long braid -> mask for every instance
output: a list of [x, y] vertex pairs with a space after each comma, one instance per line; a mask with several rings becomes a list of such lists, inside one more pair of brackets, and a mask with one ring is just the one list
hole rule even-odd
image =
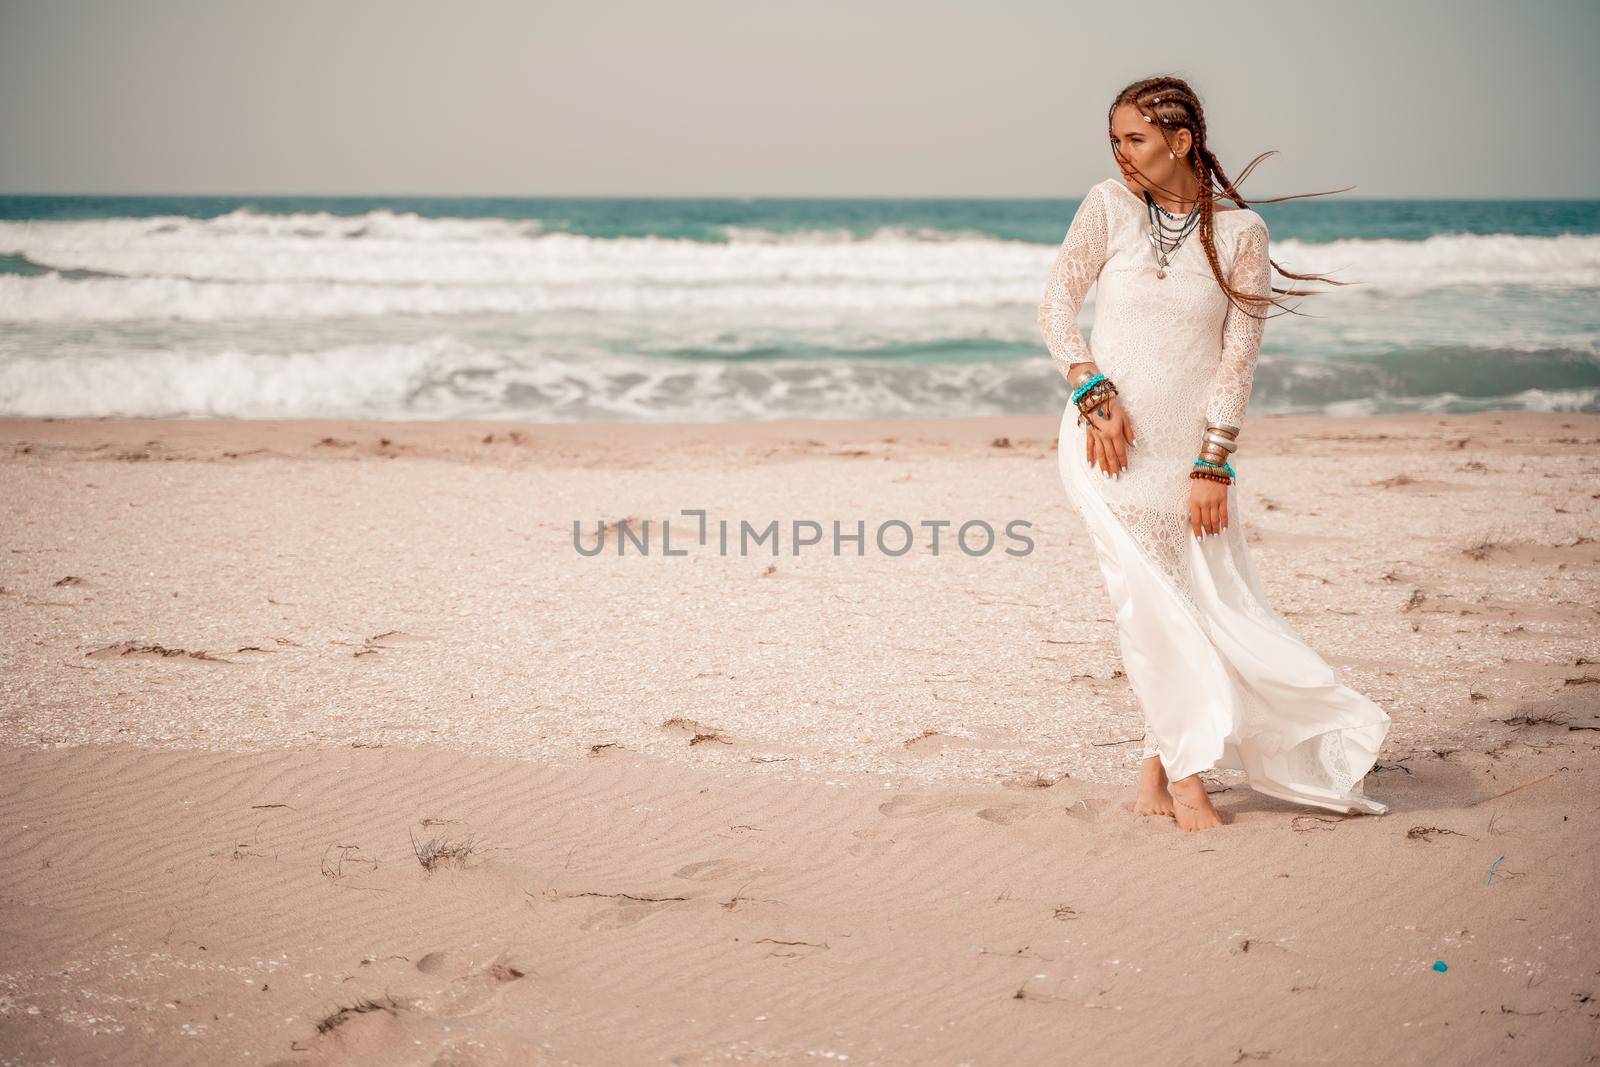
[[[1171, 133], [1179, 128], [1189, 129], [1192, 138], [1188, 161], [1199, 182], [1196, 208], [1201, 215], [1197, 230], [1208, 265], [1230, 303], [1246, 314], [1254, 314], [1239, 304], [1240, 299], [1253, 305], [1280, 306], [1275, 296], [1317, 296], [1320, 290], [1271, 287], [1268, 297], [1235, 290], [1228, 282], [1215, 249], [1215, 201], [1219, 195], [1243, 209], [1251, 206], [1236, 188], [1262, 160], [1276, 152], [1264, 152], [1249, 163], [1236, 180], [1230, 180], [1207, 143], [1207, 131], [1203, 108], [1197, 95], [1183, 79], [1171, 76], [1158, 76], [1131, 83], [1115, 96], [1108, 114], [1108, 128], [1115, 110], [1126, 103], [1133, 106], [1156, 126], [1171, 151], [1176, 153]], [[1299, 274], [1284, 269], [1269, 258], [1270, 265], [1286, 278], [1337, 285], [1351, 284], [1315, 274]], [[1141, 173], [1143, 181], [1178, 200], [1176, 191], [1166, 190]], [[1324, 193], [1273, 198], [1260, 202], [1271, 203]], [[1294, 308], [1283, 308], [1288, 313], [1295, 313]]]

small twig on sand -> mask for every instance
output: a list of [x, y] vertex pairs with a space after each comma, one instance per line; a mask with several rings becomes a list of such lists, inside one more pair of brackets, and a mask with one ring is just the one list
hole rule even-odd
[[1549, 779], [1567, 768], [1563, 767], [1547, 775], [1494, 795], [1472, 803], [1466, 806], [1477, 806], [1501, 798]]

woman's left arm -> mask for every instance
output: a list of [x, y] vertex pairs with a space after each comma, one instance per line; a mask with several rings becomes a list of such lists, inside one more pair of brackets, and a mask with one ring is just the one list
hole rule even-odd
[[[1242, 312], [1231, 300], [1224, 319], [1221, 358], [1206, 407], [1206, 418], [1209, 425], [1242, 427], [1251, 391], [1264, 329], [1264, 317], [1271, 305], [1240, 301], [1251, 313]], [[1235, 290], [1262, 296], [1270, 296], [1271, 265], [1268, 252], [1269, 236], [1264, 222], [1247, 226], [1240, 238], [1229, 280]]]
[[[1237, 439], [1244, 422], [1269, 304], [1240, 301], [1250, 312], [1242, 311], [1231, 299], [1224, 319], [1221, 357], [1204, 413], [1209, 427], [1239, 429], [1218, 431], [1221, 436]], [[1271, 266], [1268, 251], [1268, 233], [1264, 223], [1254, 223], [1240, 235], [1228, 281], [1236, 291], [1270, 297]], [[1195, 536], [1220, 534], [1228, 526], [1227, 484], [1203, 477], [1190, 479], [1190, 522]], [[1211, 447], [1213, 457], [1227, 454], [1205, 440], [1196, 443], [1202, 450]]]

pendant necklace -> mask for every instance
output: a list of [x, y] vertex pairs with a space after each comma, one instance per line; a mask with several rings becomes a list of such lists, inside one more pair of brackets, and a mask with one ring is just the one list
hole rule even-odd
[[1151, 226], [1147, 236], [1154, 250], [1158, 265], [1156, 276], [1163, 279], [1166, 275], [1166, 269], [1184, 241], [1198, 224], [1200, 216], [1198, 205], [1186, 215], [1177, 215], [1160, 206], [1146, 190], [1144, 197]]

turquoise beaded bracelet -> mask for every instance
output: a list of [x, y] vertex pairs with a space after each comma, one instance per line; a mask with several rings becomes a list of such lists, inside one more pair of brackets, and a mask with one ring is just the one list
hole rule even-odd
[[1074, 391], [1071, 398], [1072, 403], [1076, 404], [1079, 399], [1091, 388], [1100, 381], [1105, 380], [1104, 373], [1096, 372], [1078, 386]]
[[1225, 462], [1220, 465], [1203, 459], [1195, 459], [1192, 465], [1203, 465], [1214, 468], [1219, 468], [1226, 471], [1232, 477], [1238, 477], [1233, 468]]

